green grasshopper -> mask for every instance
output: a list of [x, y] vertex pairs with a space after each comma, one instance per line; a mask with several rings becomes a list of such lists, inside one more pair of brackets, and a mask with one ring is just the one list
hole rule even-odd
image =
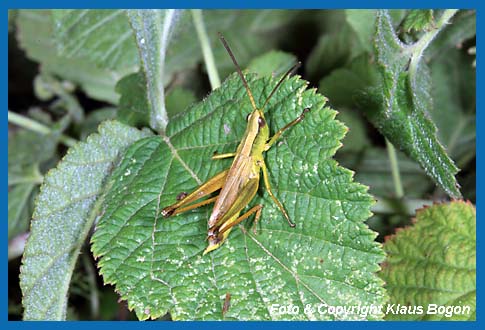
[[[231, 167], [217, 174], [200, 186], [190, 194], [182, 193], [177, 196], [177, 202], [164, 208], [161, 213], [165, 218], [194, 209], [215, 202], [214, 207], [208, 222], [208, 245], [203, 255], [220, 247], [227, 238], [232, 228], [255, 213], [254, 229], [260, 217], [263, 204], [258, 204], [240, 216], [241, 211], [247, 206], [254, 197], [259, 187], [260, 173], [262, 169], [265, 187], [269, 195], [281, 211], [291, 227], [296, 227], [290, 219], [285, 209], [275, 196], [271, 190], [268, 172], [263, 155], [278, 139], [284, 131], [301, 121], [309, 110], [305, 108], [300, 116], [279, 130], [270, 138], [269, 129], [264, 117], [264, 108], [285, 79], [300, 66], [299, 62], [284, 74], [272, 91], [261, 108], [257, 108], [253, 95], [245, 78], [229, 46], [223, 36], [219, 34], [220, 40], [232, 59], [249, 97], [253, 110], [247, 117], [247, 127], [244, 135], [235, 153], [216, 154], [211, 159], [221, 159], [234, 157]], [[211, 194], [220, 189], [219, 195], [200, 202], [191, 204], [196, 201]]]

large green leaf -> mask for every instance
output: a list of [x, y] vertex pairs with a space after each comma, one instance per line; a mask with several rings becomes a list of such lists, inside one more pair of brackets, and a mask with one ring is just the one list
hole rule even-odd
[[100, 67], [85, 58], [67, 58], [58, 54], [56, 42], [54, 36], [54, 29], [52, 17], [52, 12], [48, 10], [19, 10], [16, 21], [17, 25], [17, 37], [21, 46], [26, 52], [29, 58], [40, 63], [43, 70], [79, 84], [87, 94], [93, 98], [113, 103], [117, 103], [118, 97], [114, 90], [115, 83], [124, 75], [133, 71], [133, 68], [124, 68], [120, 70], [113, 70]]
[[[351, 171], [341, 167], [331, 158], [340, 146], [340, 139], [345, 135], [345, 127], [334, 119], [336, 112], [325, 106], [325, 98], [311, 90], [306, 90], [306, 82], [295, 77], [284, 82], [265, 110], [267, 120], [273, 133], [300, 114], [305, 107], [312, 108], [302, 122], [285, 133], [281, 141], [265, 154], [273, 191], [285, 206], [290, 216], [297, 224], [296, 228], [290, 228], [263, 188], [250, 204], [260, 203], [264, 205], [260, 223], [255, 234], [248, 228], [250, 220], [235, 227], [222, 247], [203, 257], [202, 253], [206, 246], [207, 222], [211, 208], [205, 207], [167, 219], [159, 215], [162, 208], [173, 203], [180, 192], [193, 190], [196, 186], [216, 173], [229, 166], [230, 160], [210, 160], [214, 152], [229, 152], [235, 149], [245, 129], [245, 117], [251, 110], [248, 98], [239, 78], [233, 75], [207, 98], [171, 121], [167, 128], [167, 136], [153, 137], [138, 141], [127, 150], [120, 165], [112, 174], [101, 217], [92, 239], [92, 251], [99, 260], [98, 265], [106, 283], [111, 283], [140, 319], [157, 318], [169, 312], [174, 320], [201, 319], [293, 319], [379, 319], [380, 313], [365, 316], [356, 314], [338, 315], [321, 314], [316, 310], [319, 304], [337, 305], [382, 304], [385, 298], [382, 282], [374, 275], [383, 256], [379, 243], [374, 242], [375, 234], [363, 223], [369, 216], [372, 199], [367, 193], [367, 188], [353, 181]], [[276, 83], [276, 79], [258, 79], [248, 74], [248, 81], [254, 93], [257, 104], [261, 105]], [[299, 306], [298, 314], [280, 314], [272, 309], [274, 304]], [[221, 309], [227, 292], [231, 295], [231, 308], [223, 315]], [[314, 310], [305, 309], [308, 304]]]
[[[416, 215], [416, 223], [411, 227], [401, 230], [385, 242], [384, 247], [388, 255], [380, 276], [386, 281], [386, 286], [390, 296], [390, 304], [392, 311], [387, 310], [387, 320], [471, 320], [476, 318], [476, 213], [475, 208], [472, 204], [461, 201], [453, 201], [449, 203], [438, 204], [419, 210]], [[421, 312], [397, 314], [393, 311], [399, 309], [398, 305], [412, 309], [416, 305], [421, 307]], [[469, 313], [450, 313], [455, 305], [461, 307], [470, 306]], [[443, 306], [443, 310], [439, 314], [436, 306]]]
[[[422, 52], [439, 29], [428, 32], [433, 34], [425, 35], [415, 44], [408, 45], [404, 44], [397, 38], [390, 18], [386, 11], [378, 11], [376, 25], [375, 45], [377, 60], [381, 75], [381, 83], [380, 87], [369, 89], [368, 99], [361, 105], [371, 121], [380, 131], [388, 139], [412, 158], [419, 162], [429, 176], [447, 192], [451, 197], [460, 197], [461, 195], [455, 176], [458, 170], [437, 138], [435, 125], [430, 119], [428, 113], [432, 107], [430, 74], [427, 65], [421, 59]], [[440, 16], [437, 23], [442, 29], [448, 20]], [[448, 17], [449, 13], [445, 11], [444, 15]]]
[[82, 142], [70, 149], [58, 166], [47, 174], [36, 202], [30, 234], [22, 260], [20, 283], [23, 295], [24, 320], [57, 320], [66, 318], [67, 292], [73, 269], [82, 246], [96, 217], [99, 205], [95, 204], [97, 198], [101, 191], [105, 178], [110, 171], [121, 150], [147, 134], [113, 121], [102, 124], [99, 128], [99, 134], [90, 135], [86, 142]]
[[133, 71], [138, 68], [138, 57], [134, 35], [129, 25], [126, 15], [125, 10], [114, 10], [72, 9], [68, 10], [64, 9], [62, 10], [52, 10], [52, 14], [54, 30], [53, 33], [60, 56], [67, 58], [73, 58], [84, 59], [99, 67], [115, 71], [122, 70], [129, 68]]
[[429, 113], [438, 128], [438, 135], [440, 140], [446, 147], [449, 154], [462, 166], [476, 154], [475, 145], [476, 130], [475, 128], [476, 122], [475, 117], [476, 97], [475, 90], [476, 71], [472, 64], [473, 59], [468, 55], [457, 49], [451, 49], [438, 56], [436, 56], [430, 66], [433, 85], [432, 93], [434, 101], [434, 106]]

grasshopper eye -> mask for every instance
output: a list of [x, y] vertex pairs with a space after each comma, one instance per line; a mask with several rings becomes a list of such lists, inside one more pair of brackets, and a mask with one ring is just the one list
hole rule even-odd
[[246, 121], [250, 121], [249, 120], [251, 113], [249, 113], [246, 117]]
[[260, 117], [258, 118], [258, 122], [259, 128], [260, 128], [264, 127], [266, 124], [265, 120], [263, 119], [265, 118]]

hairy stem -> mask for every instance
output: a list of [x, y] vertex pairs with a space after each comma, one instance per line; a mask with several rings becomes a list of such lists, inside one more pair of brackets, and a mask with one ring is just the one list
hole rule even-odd
[[[52, 130], [48, 127], [33, 120], [29, 118], [13, 112], [9, 110], [8, 113], [8, 122], [29, 130], [39, 133], [47, 135], [52, 133]], [[59, 137], [59, 141], [68, 147], [74, 146], [78, 141], [68, 136], [61, 134]]]
[[202, 50], [210, 82], [211, 86], [213, 90], [217, 88], [221, 85], [221, 82], [217, 71], [213, 54], [205, 27], [203, 19], [202, 12], [200, 9], [195, 9], [191, 11], [194, 23]]
[[409, 76], [412, 87], [414, 84], [415, 78], [419, 63], [422, 57], [424, 50], [428, 47], [431, 42], [436, 36], [446, 25], [451, 18], [455, 15], [458, 10], [454, 9], [448, 9], [443, 12], [440, 18], [436, 23], [435, 28], [431, 29], [430, 31], [425, 33], [411, 48], [412, 54], [409, 67]]

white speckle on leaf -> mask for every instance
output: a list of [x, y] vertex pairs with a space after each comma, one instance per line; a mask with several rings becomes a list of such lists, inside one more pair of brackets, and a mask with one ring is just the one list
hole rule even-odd
[[225, 124], [223, 126], [224, 132], [227, 136], [231, 131], [231, 129], [229, 125]]

